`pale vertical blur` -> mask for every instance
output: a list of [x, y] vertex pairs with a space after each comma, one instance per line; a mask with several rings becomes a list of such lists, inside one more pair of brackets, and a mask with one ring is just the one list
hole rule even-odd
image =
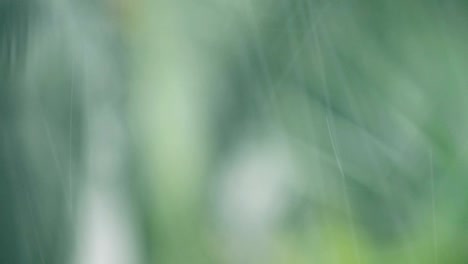
[[293, 0], [289, 1], [273, 0], [3, 0], [0, 9], [0, 263], [65, 263], [76, 264], [201, 263], [251, 264], [300, 263], [341, 264], [392, 263], [467, 263], [468, 255], [464, 247], [467, 228], [467, 126], [468, 5], [462, 0]]

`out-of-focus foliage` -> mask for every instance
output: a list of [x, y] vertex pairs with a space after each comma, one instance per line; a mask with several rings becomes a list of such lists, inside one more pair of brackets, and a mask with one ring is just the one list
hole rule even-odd
[[467, 230], [468, 178], [465, 113], [467, 109], [468, 7], [464, 1], [408, 0], [237, 0], [157, 0], [76, 1], [72, 0], [4, 0], [0, 5], [0, 263], [357, 263], [467, 263], [468, 255], [463, 246]]

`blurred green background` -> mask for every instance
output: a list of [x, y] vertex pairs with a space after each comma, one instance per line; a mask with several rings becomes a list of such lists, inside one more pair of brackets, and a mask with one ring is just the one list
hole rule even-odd
[[468, 2], [459, 0], [136, 0], [0, 0], [0, 263], [80, 264], [197, 263], [256, 264], [295, 263], [342, 264], [405, 263], [411, 264], [468, 263], [468, 119]]

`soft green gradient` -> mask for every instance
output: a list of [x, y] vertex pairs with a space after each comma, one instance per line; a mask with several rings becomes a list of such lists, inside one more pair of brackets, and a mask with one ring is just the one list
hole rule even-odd
[[291, 1], [269, 0], [144, 0], [86, 1], [64, 0], [4, 0], [0, 7], [0, 263], [163, 263], [174, 264], [197, 263], [257, 264], [294, 263], [347, 264], [400, 263], [416, 264], [467, 263], [466, 240], [468, 234], [467, 153], [468, 73], [468, 6], [464, 1], [406, 0], [297, 0]]

